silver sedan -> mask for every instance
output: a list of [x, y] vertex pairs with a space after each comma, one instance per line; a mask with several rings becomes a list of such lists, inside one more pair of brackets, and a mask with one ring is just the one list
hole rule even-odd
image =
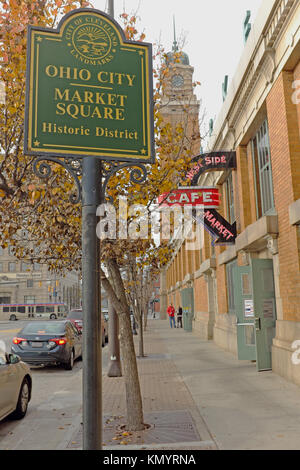
[[21, 361], [19, 357], [13, 354], [9, 354], [5, 353], [0, 350], [0, 420], [11, 414], [14, 419], [21, 419], [26, 415], [28, 404], [31, 398], [32, 383], [32, 379], [29, 367], [25, 363]]

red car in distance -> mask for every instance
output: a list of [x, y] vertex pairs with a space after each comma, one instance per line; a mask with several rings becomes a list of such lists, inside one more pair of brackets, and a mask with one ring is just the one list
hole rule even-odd
[[78, 330], [82, 332], [83, 322], [83, 314], [82, 309], [75, 309], [73, 310], [72, 310], [68, 313], [67, 318], [69, 320], [76, 326]]
[[[83, 314], [82, 309], [73, 309], [68, 313], [67, 318], [70, 321], [76, 326], [78, 330], [82, 333], [83, 323]], [[102, 342], [102, 347], [104, 347], [106, 342], [108, 341], [108, 322], [102, 312], [101, 316]]]

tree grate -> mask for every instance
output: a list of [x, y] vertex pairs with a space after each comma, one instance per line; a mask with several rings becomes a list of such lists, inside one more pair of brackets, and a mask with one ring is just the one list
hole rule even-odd
[[[169, 412], [153, 412], [144, 414], [145, 423], [150, 424], [149, 428], [143, 431], [129, 433], [124, 435], [123, 427], [125, 423], [125, 418], [121, 416], [104, 415], [103, 419], [103, 449], [107, 446], [120, 446], [149, 444], [153, 445], [158, 444], [173, 444], [187, 442], [199, 442], [201, 439], [191, 414], [188, 410], [180, 410]], [[66, 448], [72, 449], [82, 449], [82, 428], [76, 432]]]

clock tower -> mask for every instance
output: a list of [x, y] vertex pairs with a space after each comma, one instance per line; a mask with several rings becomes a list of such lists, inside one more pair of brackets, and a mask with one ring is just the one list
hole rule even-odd
[[192, 147], [192, 155], [198, 155], [200, 151], [199, 109], [200, 105], [194, 92], [193, 79], [194, 68], [190, 65], [188, 56], [184, 51], [179, 51], [176, 39], [175, 24], [174, 25], [174, 39], [172, 51], [166, 54], [166, 61], [169, 68], [169, 73], [167, 77], [163, 95], [161, 112], [164, 122], [170, 122], [174, 128], [178, 123], [187, 124], [187, 139], [193, 142]]

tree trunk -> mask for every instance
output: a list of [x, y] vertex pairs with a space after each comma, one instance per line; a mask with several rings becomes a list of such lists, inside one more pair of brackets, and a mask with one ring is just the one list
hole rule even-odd
[[144, 346], [143, 329], [143, 311], [141, 311], [139, 318], [139, 357], [145, 357], [144, 354]]
[[119, 268], [115, 260], [110, 260], [109, 265], [113, 280], [113, 286], [102, 271], [102, 284], [106, 291], [119, 317], [119, 329], [122, 364], [122, 368], [125, 384], [127, 416], [127, 429], [130, 431], [140, 431], [144, 429], [142, 399], [138, 373], [137, 363], [131, 326], [130, 313], [130, 309], [127, 301], [123, 282]]
[[127, 429], [130, 431], [139, 431], [144, 429], [144, 424], [141, 393], [135, 352], [133, 338], [131, 328], [130, 314], [123, 313], [119, 315], [120, 337], [120, 342], [121, 348], [123, 373], [125, 381], [127, 414]]
[[108, 377], [122, 377], [121, 364], [120, 353], [119, 330], [119, 319], [110, 299], [109, 297], [108, 301], [109, 321], [108, 331], [109, 337], [109, 341], [108, 348], [109, 346], [110, 364], [107, 372]]
[[144, 318], [144, 330], [145, 332], [147, 327], [148, 311], [148, 305], [145, 301], [144, 308], [144, 313], [145, 311]]

